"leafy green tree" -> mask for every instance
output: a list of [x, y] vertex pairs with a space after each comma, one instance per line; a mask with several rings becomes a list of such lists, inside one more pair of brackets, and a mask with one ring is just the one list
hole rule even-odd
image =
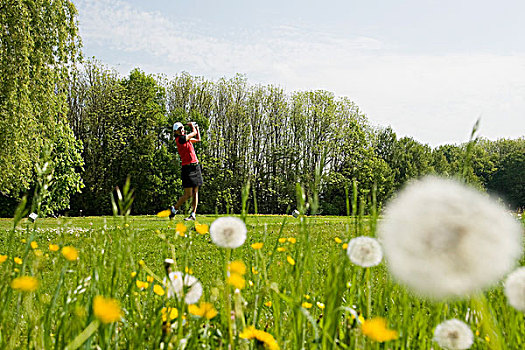
[[35, 184], [35, 166], [39, 161], [44, 145], [51, 149], [50, 163], [54, 168], [56, 190], [51, 191], [51, 196], [47, 206], [42, 207], [44, 211], [56, 211], [67, 207], [71, 193], [77, 191], [82, 185], [78, 172], [83, 164], [79, 155], [81, 144], [76, 142], [66, 121], [67, 107], [66, 98], [71, 67], [79, 58], [79, 39], [76, 22], [76, 9], [70, 1], [62, 0], [48, 1], [20, 0], [11, 0], [0, 3], [0, 131], [0, 191], [3, 196], [17, 199]]
[[515, 151], [508, 154], [501, 162], [498, 169], [493, 173], [491, 178], [487, 185], [488, 189], [500, 195], [504, 200], [510, 204], [513, 209], [521, 208], [523, 210], [525, 207], [525, 151]]

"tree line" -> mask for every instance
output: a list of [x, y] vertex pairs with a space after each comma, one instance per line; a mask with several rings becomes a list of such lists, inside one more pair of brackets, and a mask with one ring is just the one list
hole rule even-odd
[[[204, 174], [199, 211], [205, 213], [233, 213], [241, 210], [241, 194], [246, 184], [250, 183], [250, 212], [283, 214], [296, 203], [296, 183], [302, 184], [309, 196], [318, 195], [320, 214], [343, 215], [357, 208], [349, 208], [347, 197], [358, 198], [365, 213], [371, 205], [379, 207], [401, 186], [411, 179], [430, 174], [459, 177], [479, 188], [499, 194], [513, 209], [525, 207], [525, 139], [491, 141], [477, 138], [459, 145], [445, 145], [433, 148], [410, 137], [398, 137], [390, 127], [374, 127], [354, 102], [327, 91], [300, 91], [288, 93], [276, 85], [251, 85], [243, 75], [213, 81], [183, 73], [171, 78], [149, 75], [137, 69], [124, 77], [97, 61], [81, 59], [73, 5], [68, 1], [43, 2], [42, 8], [18, 6], [2, 12], [1, 54], [0, 139], [0, 215], [10, 216], [22, 195], [35, 193], [39, 186], [46, 186], [42, 214], [97, 215], [111, 213], [110, 194], [130, 177], [135, 193], [133, 212], [137, 214], [153, 214], [170, 206], [182, 191], [180, 177], [180, 163], [171, 134], [171, 126], [176, 121], [198, 123], [204, 140], [196, 149]], [[44, 176], [52, 180], [48, 184], [41, 181]], [[54, 25], [46, 27], [44, 21], [51, 21]]]

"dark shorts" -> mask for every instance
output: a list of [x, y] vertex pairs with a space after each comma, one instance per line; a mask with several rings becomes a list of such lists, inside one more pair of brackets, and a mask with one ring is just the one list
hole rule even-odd
[[203, 181], [201, 169], [200, 164], [191, 164], [182, 166], [181, 176], [182, 180], [182, 184], [183, 188], [191, 188], [203, 185]]

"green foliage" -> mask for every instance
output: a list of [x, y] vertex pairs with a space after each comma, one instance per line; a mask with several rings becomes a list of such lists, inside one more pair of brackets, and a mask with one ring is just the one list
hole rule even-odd
[[12, 1], [2, 2], [0, 16], [0, 131], [0, 191], [5, 198], [21, 199], [22, 194], [35, 186], [36, 176], [35, 164], [39, 162], [42, 148], [46, 146], [52, 150], [51, 165], [56, 168], [57, 175], [61, 182], [56, 189], [51, 190], [51, 200], [43, 204], [43, 212], [54, 212], [67, 207], [70, 195], [83, 185], [77, 171], [83, 165], [79, 155], [81, 145], [71, 136], [71, 131], [64, 118], [67, 112], [66, 94], [69, 75], [71, 68], [79, 58], [79, 40], [76, 23], [76, 9], [70, 1]]

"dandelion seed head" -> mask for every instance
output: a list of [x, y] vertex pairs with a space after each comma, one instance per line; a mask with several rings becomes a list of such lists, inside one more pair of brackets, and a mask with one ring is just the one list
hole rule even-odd
[[234, 217], [220, 217], [213, 222], [209, 228], [211, 240], [218, 246], [224, 248], [236, 248], [241, 246], [245, 242], [246, 238], [247, 231], [246, 227], [244, 223], [241, 219]]
[[508, 300], [509, 304], [516, 309], [525, 312], [525, 267], [520, 267], [508, 276], [505, 282], [505, 286], [504, 290]]
[[347, 254], [351, 261], [355, 264], [364, 267], [370, 267], [378, 265], [381, 261], [383, 256], [381, 245], [379, 243], [376, 239], [369, 237], [361, 236], [352, 239], [348, 244], [347, 250]]
[[203, 289], [201, 284], [196, 277], [188, 274], [183, 275], [181, 272], [176, 271], [169, 273], [169, 280], [164, 279], [164, 284], [167, 285], [168, 291], [168, 297], [174, 297], [175, 295], [179, 298], [181, 298], [184, 292], [184, 301], [188, 304], [194, 304], [198, 302], [203, 292]]
[[442, 347], [446, 349], [457, 350], [464, 349], [468, 349], [472, 346], [473, 342], [473, 334], [469, 326], [463, 322], [457, 319], [450, 319], [439, 324], [436, 328], [434, 332], [434, 340]]
[[515, 262], [521, 255], [521, 227], [499, 204], [475, 190], [459, 182], [433, 177], [429, 177], [410, 183], [386, 206], [384, 218], [379, 224], [378, 229], [389, 268], [394, 277], [422, 295], [438, 299], [463, 296], [481, 289], [497, 281], [514, 266]]

